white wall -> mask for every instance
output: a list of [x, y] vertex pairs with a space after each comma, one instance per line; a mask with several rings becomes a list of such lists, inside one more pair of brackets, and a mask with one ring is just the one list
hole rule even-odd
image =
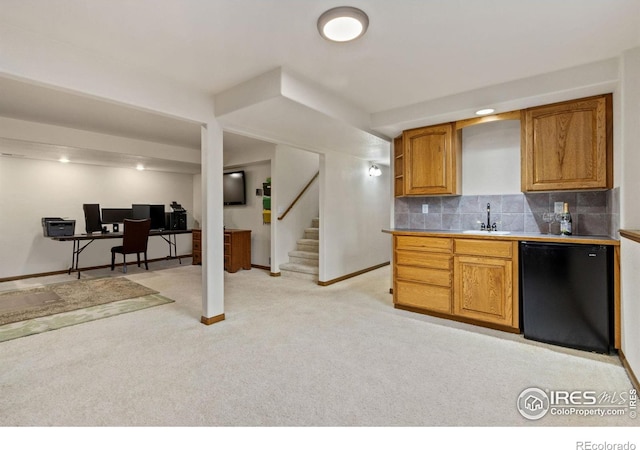
[[391, 260], [391, 244], [389, 235], [382, 233], [382, 229], [387, 228], [390, 222], [390, 213], [388, 205], [391, 200], [389, 189], [390, 179], [390, 169], [386, 166], [380, 166], [383, 174], [379, 177], [368, 176], [369, 163], [342, 153], [332, 152], [321, 156], [320, 199], [320, 240], [321, 252], [319, 281], [329, 281]]
[[[274, 245], [272, 249], [272, 272], [279, 272], [279, 265], [289, 261], [288, 252], [296, 249], [297, 241], [303, 237], [304, 229], [310, 227], [312, 219], [319, 216], [319, 180], [314, 181], [307, 192], [301, 197], [299, 201], [282, 221], [277, 219], [295, 199], [302, 190], [319, 170], [319, 158], [317, 154], [278, 144], [276, 148], [272, 181], [272, 220], [275, 232]], [[321, 231], [324, 225], [321, 220], [320, 227]]]
[[[41, 217], [62, 217], [76, 220], [76, 233], [86, 232], [82, 203], [98, 203], [103, 207], [129, 207], [133, 203], [165, 204], [165, 211], [171, 211], [170, 204], [175, 200], [188, 211], [188, 226], [192, 225], [193, 195], [193, 177], [189, 175], [115, 168], [24, 159], [0, 157], [0, 207], [5, 219], [0, 222], [0, 246], [3, 250], [0, 262], [0, 278], [64, 270], [69, 267], [71, 260], [72, 242], [58, 242], [44, 237], [41, 222]], [[80, 267], [110, 264], [110, 247], [119, 244], [119, 240], [94, 241], [80, 256]], [[150, 259], [168, 256], [168, 244], [159, 237], [150, 238], [148, 255]], [[191, 254], [191, 235], [178, 235], [178, 255]]]
[[520, 173], [520, 120], [506, 120], [486, 123], [468, 127], [463, 129], [462, 145], [462, 195], [496, 195], [521, 194]]
[[193, 228], [201, 228], [203, 222], [202, 215], [203, 211], [202, 204], [202, 174], [194, 174], [193, 177], [192, 187], [193, 199]]
[[[225, 149], [224, 156], [225, 169], [232, 170], [243, 169], [247, 174], [247, 196], [248, 204], [244, 206], [224, 206], [225, 227], [230, 228], [252, 229], [252, 263], [271, 267], [273, 273], [279, 272], [279, 265], [288, 261], [288, 252], [295, 249], [297, 240], [303, 237], [304, 228], [310, 227], [312, 218], [318, 217], [319, 181], [315, 182], [290, 213], [281, 222], [276, 219], [282, 213], [319, 169], [319, 155], [284, 145], [276, 145], [265, 142], [251, 148], [229, 151]], [[262, 224], [262, 197], [255, 197], [255, 189], [260, 188], [267, 177], [272, 177], [272, 190], [271, 195], [272, 216], [271, 225]], [[199, 199], [201, 177], [197, 174], [194, 178], [194, 219], [200, 221]]]
[[263, 196], [256, 196], [256, 189], [262, 189], [267, 178], [271, 176], [271, 165], [270, 160], [258, 163], [231, 168], [225, 167], [230, 170], [244, 170], [245, 174], [246, 196], [246, 205], [236, 205], [224, 206], [224, 226], [228, 229], [246, 229], [251, 230], [251, 263], [268, 267], [270, 263], [271, 245], [271, 224], [263, 224]]
[[[640, 230], [640, 209], [637, 196], [640, 191], [640, 136], [640, 86], [637, 81], [640, 77], [640, 46], [625, 53], [622, 58], [621, 77], [621, 106], [622, 114], [620, 126], [622, 137], [622, 152], [621, 215], [621, 229]], [[636, 376], [640, 377], [640, 328], [637, 324], [640, 320], [640, 303], [637, 296], [640, 291], [640, 279], [638, 275], [640, 268], [640, 244], [623, 238], [621, 242], [621, 278], [622, 290], [621, 294], [622, 330], [622, 349]], [[615, 149], [620, 148], [619, 143]]]
[[263, 198], [255, 195], [256, 189], [262, 189], [262, 185], [272, 173], [272, 163], [275, 153], [275, 145], [267, 142], [252, 142], [250, 146], [232, 149], [225, 147], [223, 158], [225, 170], [245, 170], [246, 184], [247, 206], [224, 206], [224, 224], [228, 228], [252, 229], [252, 263], [263, 266], [270, 266], [271, 248], [273, 236], [272, 225], [263, 224], [262, 211], [263, 211], [262, 202]]

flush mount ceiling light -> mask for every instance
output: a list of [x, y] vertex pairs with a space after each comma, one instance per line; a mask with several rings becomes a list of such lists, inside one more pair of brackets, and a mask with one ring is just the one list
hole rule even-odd
[[58, 161], [62, 163], [69, 163], [70, 160], [66, 157], [62, 156], [64, 157], [60, 157]]
[[491, 108], [487, 108], [485, 109], [481, 109], [477, 111], [476, 112], [475, 114], [479, 116], [487, 115], [492, 113], [496, 110]]
[[369, 176], [373, 176], [376, 177], [381, 176], [382, 173], [380, 168], [376, 165], [374, 164], [372, 164], [369, 169]]
[[330, 9], [322, 14], [318, 20], [317, 25], [320, 35], [325, 39], [336, 42], [346, 42], [351, 41], [361, 36], [366, 32], [369, 22], [368, 17], [362, 10], [352, 7], [344, 6]]
[[143, 164], [137, 164], [136, 168], [138, 171], [142, 171], [146, 169], [145, 168]]

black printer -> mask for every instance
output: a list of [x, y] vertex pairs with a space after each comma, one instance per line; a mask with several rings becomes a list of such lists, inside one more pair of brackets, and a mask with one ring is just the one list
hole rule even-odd
[[42, 220], [43, 233], [45, 237], [69, 236], [73, 236], [75, 232], [75, 220], [70, 220], [57, 217], [43, 217]]

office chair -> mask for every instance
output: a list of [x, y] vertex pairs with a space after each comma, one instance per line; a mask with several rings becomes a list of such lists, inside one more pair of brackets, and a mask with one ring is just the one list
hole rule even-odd
[[139, 268], [141, 264], [140, 257], [140, 253], [144, 253], [145, 270], [148, 270], [147, 253], [147, 245], [151, 222], [150, 219], [135, 220], [129, 219], [124, 219], [123, 245], [119, 246], [111, 247], [111, 270], [114, 270], [116, 252], [123, 255], [123, 272], [127, 273], [126, 262], [126, 255], [136, 253], [138, 266]]

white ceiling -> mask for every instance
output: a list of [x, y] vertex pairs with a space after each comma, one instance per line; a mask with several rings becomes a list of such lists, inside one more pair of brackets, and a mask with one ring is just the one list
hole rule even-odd
[[[349, 44], [330, 43], [318, 36], [316, 20], [323, 11], [341, 4], [327, 0], [93, 0], [89, 1], [67, 0], [2, 0], [0, 24], [77, 48], [80, 55], [88, 53], [149, 73], [156, 73], [194, 89], [214, 95], [278, 67], [285, 67], [339, 96], [367, 114], [378, 114], [460, 93], [619, 56], [625, 50], [640, 45], [640, 0], [354, 0], [347, 3], [368, 13], [371, 24], [365, 36]], [[7, 116], [195, 148], [199, 146], [199, 126], [150, 113], [0, 77], [0, 115]], [[225, 136], [225, 146], [233, 141]]]

